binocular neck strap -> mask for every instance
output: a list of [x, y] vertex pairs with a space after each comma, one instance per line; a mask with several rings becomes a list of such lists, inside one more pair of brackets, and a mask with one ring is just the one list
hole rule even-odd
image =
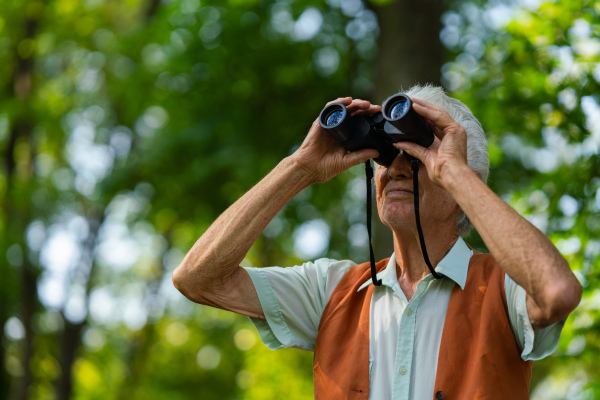
[[423, 234], [420, 222], [419, 203], [419, 193], [418, 180], [419, 164], [419, 160], [415, 158], [411, 158], [411, 167], [413, 178], [413, 185], [414, 205], [416, 222], [423, 258], [431, 273], [435, 279], [441, 279], [440, 275], [436, 273], [428, 257]]
[[[410, 157], [411, 164], [411, 168], [413, 175], [413, 183], [414, 205], [416, 222], [423, 258], [431, 273], [435, 279], [441, 279], [440, 275], [436, 273], [428, 257], [423, 234], [420, 222], [419, 203], [418, 173], [419, 171], [419, 162], [416, 158]], [[365, 164], [367, 195], [367, 202], [366, 206], [367, 216], [367, 226], [369, 241], [371, 272], [372, 281], [375, 286], [382, 286], [382, 279], [376, 280], [376, 274], [375, 259], [371, 241], [372, 241], [371, 218], [372, 220], [372, 198], [371, 181], [373, 177], [373, 171], [370, 159], [365, 162]]]
[[372, 220], [372, 196], [371, 183], [373, 176], [373, 170], [371, 165], [371, 161], [370, 159], [365, 162], [366, 181], [367, 195], [367, 203], [366, 207], [367, 215], [367, 226], [369, 241], [371, 272], [372, 281], [375, 286], [381, 286], [383, 280], [376, 280], [376, 274], [375, 259], [371, 241], [372, 241], [371, 218]]

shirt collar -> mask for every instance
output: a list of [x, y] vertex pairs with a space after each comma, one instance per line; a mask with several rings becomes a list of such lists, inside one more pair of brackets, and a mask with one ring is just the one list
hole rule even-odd
[[[466, 244], [460, 236], [459, 238], [451, 249], [435, 268], [435, 270], [438, 274], [443, 275], [451, 279], [463, 289], [465, 285], [467, 276], [469, 262], [473, 252]], [[382, 279], [382, 285], [390, 287], [397, 283], [395, 263], [395, 254], [393, 253], [385, 269], [377, 273], [376, 279]], [[359, 287], [358, 292], [372, 284], [372, 279], [370, 278]]]

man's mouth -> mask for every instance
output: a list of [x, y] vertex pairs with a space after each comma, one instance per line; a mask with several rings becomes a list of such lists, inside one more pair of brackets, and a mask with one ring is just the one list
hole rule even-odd
[[385, 191], [386, 196], [394, 196], [413, 195], [413, 191], [403, 188], [391, 188]]

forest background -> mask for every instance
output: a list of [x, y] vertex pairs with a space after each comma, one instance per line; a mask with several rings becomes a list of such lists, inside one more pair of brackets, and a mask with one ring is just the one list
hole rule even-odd
[[[462, 1], [352, 0], [3, 0], [0, 6], [0, 306], [0, 399], [312, 399], [312, 353], [295, 350], [268, 351], [247, 318], [189, 302], [172, 287], [171, 273], [191, 246], [223, 210], [298, 146], [326, 101], [348, 95], [382, 103], [386, 97], [417, 82], [438, 82], [472, 109], [488, 133], [492, 189], [553, 240], [585, 288], [582, 303], [567, 320], [557, 352], [533, 366], [532, 399], [600, 399], [600, 260], [600, 83], [600, 2], [582, 0]], [[320, 256], [368, 260], [363, 169], [357, 166], [326, 184], [312, 186], [295, 197], [268, 226], [244, 261], [243, 266], [294, 265]], [[389, 251], [389, 238], [380, 227], [376, 229], [376, 254], [383, 259]], [[474, 232], [466, 241], [484, 251], [482, 240]]]

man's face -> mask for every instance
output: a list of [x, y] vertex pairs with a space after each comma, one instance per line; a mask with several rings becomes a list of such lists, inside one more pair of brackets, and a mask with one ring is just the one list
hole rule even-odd
[[[383, 223], [394, 231], [407, 225], [416, 228], [414, 209], [413, 187], [412, 172], [410, 163], [404, 155], [400, 153], [389, 167], [379, 166], [375, 176], [378, 212]], [[439, 228], [451, 228], [456, 227], [456, 222], [460, 213], [460, 209], [450, 193], [430, 181], [424, 165], [420, 162], [419, 175], [420, 222], [424, 230], [431, 226]]]

